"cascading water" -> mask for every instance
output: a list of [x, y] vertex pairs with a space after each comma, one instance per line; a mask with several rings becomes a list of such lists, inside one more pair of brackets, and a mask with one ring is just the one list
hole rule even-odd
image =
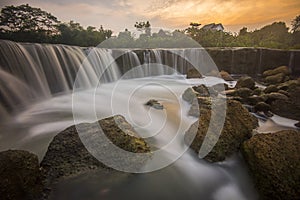
[[[159, 129], [160, 135], [152, 142], [159, 146], [171, 140], [180, 120], [183, 120], [186, 128], [197, 119], [186, 116], [189, 106], [179, 98], [175, 98], [174, 94], [179, 96], [192, 84], [200, 84], [213, 85], [224, 81], [214, 77], [207, 77], [203, 79], [186, 81], [184, 76], [179, 74], [187, 70], [188, 62], [197, 64], [205, 71], [212, 60], [200, 49], [150, 49], [143, 51], [143, 59], [133, 50], [126, 49], [118, 50], [123, 54], [122, 65], [117, 66], [113, 58], [114, 50], [95, 48], [84, 49], [79, 47], [56, 45], [22, 44], [6, 41], [0, 41], [0, 98], [0, 114], [5, 122], [2, 126], [0, 137], [0, 150], [13, 148], [29, 150], [35, 153], [42, 159], [49, 143], [57, 133], [74, 123], [74, 113], [72, 107], [77, 107], [78, 122], [90, 122], [95, 121], [88, 111], [91, 107], [99, 119], [116, 114], [121, 114], [136, 128], [137, 132], [145, 135], [150, 134]], [[210, 164], [198, 159], [197, 155], [189, 150], [171, 166], [155, 172], [132, 177], [123, 182], [113, 183], [107, 183], [103, 180], [98, 181], [96, 176], [87, 180], [83, 177], [73, 182], [68, 182], [61, 186], [63, 190], [60, 194], [58, 190], [54, 197], [60, 198], [66, 193], [72, 198], [84, 198], [85, 192], [90, 191], [98, 195], [99, 189], [112, 188], [111, 184], [117, 184], [113, 192], [109, 193], [106, 199], [133, 198], [139, 198], [152, 199], [156, 198], [191, 199], [257, 199], [256, 193], [243, 163], [240, 158], [236, 157], [231, 158], [222, 163]], [[166, 111], [155, 110], [144, 105], [151, 98], [159, 100], [165, 107]], [[74, 82], [76, 87], [77, 100], [75, 105], [70, 92], [74, 87]], [[182, 144], [178, 143], [169, 153], [174, 153], [182, 148]], [[123, 77], [119, 80], [124, 66], [129, 67]], [[72, 196], [72, 191], [83, 191], [77, 196]], [[141, 66], [134, 69], [130, 72], [130, 66]], [[22, 110], [18, 110], [19, 106], [26, 106]], [[124, 102], [130, 104], [129, 108], [125, 106]], [[11, 110], [15, 113], [9, 118]], [[169, 74], [170, 76], [152, 76]], [[180, 130], [180, 134], [184, 135], [184, 130]], [[112, 92], [115, 98], [110, 99]], [[136, 84], [144, 86], [136, 88]], [[79, 76], [76, 75], [80, 68]], [[161, 66], [169, 66], [173, 69]]]
[[[69, 93], [73, 88], [76, 77], [77, 79], [75, 88], [89, 88], [97, 85], [99, 81], [104, 82], [109, 82], [117, 80], [120, 76], [120, 73], [116, 64], [115, 64], [110, 51], [97, 48], [90, 48], [88, 58], [83, 48], [77, 47], [60, 45], [24, 44], [0, 40], [0, 75], [2, 83], [0, 88], [1, 104], [1, 110], [12, 111], [20, 105], [27, 105], [34, 101], [42, 99], [48, 99], [53, 95]], [[78, 68], [82, 68], [81, 73], [77, 77]]]

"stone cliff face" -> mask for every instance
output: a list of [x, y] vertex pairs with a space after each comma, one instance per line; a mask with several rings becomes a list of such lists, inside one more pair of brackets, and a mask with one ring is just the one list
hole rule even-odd
[[[220, 71], [224, 70], [232, 74], [239, 74], [258, 75], [263, 73], [264, 71], [278, 67], [283, 65], [288, 66], [291, 71], [292, 75], [299, 76], [300, 74], [300, 50], [284, 50], [260, 48], [242, 48], [239, 47], [235, 48], [207, 48], [205, 49], [212, 59]], [[113, 54], [118, 55], [116, 61], [123, 73], [136, 66], [142, 64], [149, 62], [154, 63], [161, 63], [161, 64], [176, 68], [179, 72], [184, 74], [194, 65], [186, 60], [186, 56], [193, 57], [195, 52], [190, 49], [156, 49], [154, 50], [150, 49], [144, 50], [138, 49], [125, 52], [125, 50], [115, 49], [117, 50], [113, 50]], [[198, 64], [200, 65], [205, 65], [210, 64], [210, 61], [204, 58], [207, 55], [204, 49], [199, 49], [198, 54], [199, 54], [197, 63], [202, 57], [204, 61]], [[135, 58], [140, 62], [128, 63], [133, 61], [127, 58], [131, 56], [132, 53], [135, 54]], [[206, 74], [208, 71], [200, 73]], [[144, 56], [148, 54], [148, 58]]]

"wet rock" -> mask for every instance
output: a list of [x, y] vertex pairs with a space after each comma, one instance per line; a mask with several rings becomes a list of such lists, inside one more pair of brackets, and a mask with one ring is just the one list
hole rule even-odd
[[244, 102], [251, 105], [255, 105], [259, 103], [260, 102], [266, 101], [264, 100], [266, 99], [261, 96], [254, 95], [252, 96], [251, 96], [244, 100]]
[[203, 84], [202, 84], [198, 86], [193, 86], [194, 91], [196, 91], [196, 95], [202, 97], [207, 97], [212, 96], [214, 97], [218, 95], [218, 92], [213, 89], [212, 87], [208, 87]]
[[289, 93], [287, 91], [283, 90], [279, 90], [278, 93], [282, 94], [288, 97], [289, 97]]
[[219, 74], [220, 76], [220, 77], [224, 79], [226, 81], [234, 81], [234, 80], [228, 72], [222, 70], [222, 72], [221, 70]]
[[228, 84], [222, 83], [218, 83], [220, 84], [213, 85], [212, 87], [215, 91], [220, 92], [222, 92], [226, 90], [229, 90], [229, 88]]
[[263, 112], [267, 112], [271, 110], [271, 109], [270, 105], [264, 102], [261, 102], [257, 103], [254, 107], [255, 112], [261, 112], [259, 111]]
[[187, 79], [198, 78], [202, 78], [202, 77], [201, 73], [196, 69], [194, 68], [189, 70], [188, 69], [187, 75]]
[[272, 92], [272, 93], [264, 95], [263, 94], [263, 98], [266, 98], [266, 102], [270, 104], [271, 103], [276, 100], [279, 100], [288, 101], [289, 98], [283, 94], [276, 92]]
[[199, 117], [200, 115], [200, 109], [198, 108], [203, 108], [210, 109], [211, 105], [211, 100], [213, 100], [209, 97], [198, 97], [196, 98], [195, 98], [188, 113], [188, 115], [196, 117]]
[[260, 199], [274, 199], [278, 200], [285, 199], [298, 199], [300, 196], [300, 192], [299, 188], [300, 184], [300, 147], [299, 143], [300, 137], [300, 132], [290, 130], [286, 130], [275, 133], [257, 134], [242, 144], [242, 153], [252, 175], [257, 189], [260, 195]]
[[14, 200], [27, 200], [38, 199], [41, 197], [42, 191], [41, 173], [40, 173], [38, 157], [35, 155], [26, 151], [16, 150], [7, 150], [9, 151], [0, 152], [0, 193], [1, 199]]
[[265, 79], [265, 82], [269, 84], [276, 84], [284, 82], [286, 76], [284, 75], [286, 74], [280, 73], [275, 75], [269, 76], [268, 75]]
[[235, 88], [248, 88], [252, 90], [255, 89], [255, 82], [251, 77], [247, 76], [243, 77], [242, 77], [238, 80], [236, 85]]
[[148, 101], [145, 105], [152, 107], [156, 109], [160, 110], [164, 109], [163, 105], [156, 100], [152, 99]]
[[278, 86], [272, 85], [270, 85], [264, 89], [264, 93], [269, 94], [267, 93], [277, 92], [280, 90], [276, 87]]
[[[225, 117], [225, 122], [220, 136], [219, 138], [217, 133], [210, 133], [206, 139], [207, 142], [205, 148], [213, 148], [208, 154], [204, 156], [204, 159], [210, 162], [214, 162], [223, 161], [227, 157], [238, 151], [242, 142], [248, 139], [251, 135], [252, 129], [258, 126], [258, 122], [256, 118], [252, 116], [242, 104], [236, 101], [231, 100], [227, 100], [227, 104], [226, 116], [222, 116], [219, 109], [223, 108], [225, 101], [221, 99], [218, 100], [212, 102], [217, 108], [213, 110], [209, 107], [199, 107], [200, 112], [200, 116], [198, 121], [193, 124], [187, 131], [185, 135], [185, 140], [187, 144], [191, 144], [191, 148], [197, 153], [199, 153], [201, 147], [210, 125], [211, 125], [215, 131], [214, 127], [218, 127], [219, 123], [222, 122], [222, 117]], [[196, 134], [195, 138], [192, 137]], [[217, 141], [216, 145], [213, 144]]]
[[236, 89], [235, 92], [235, 96], [238, 96], [242, 98], [247, 98], [252, 95], [252, 91], [253, 92], [251, 89], [247, 88], [238, 88], [240, 89]]
[[[74, 125], [66, 129], [55, 136], [49, 146], [45, 156], [42, 161], [41, 165], [43, 172], [45, 185], [51, 185], [67, 177], [77, 176], [91, 170], [113, 170], [106, 166], [99, 161], [89, 152], [91, 149], [98, 153], [103, 158], [115, 163], [120, 163], [120, 165], [136, 165], [137, 169], [144, 164], [146, 156], [142, 157], [120, 157], [119, 152], [112, 152], [108, 144], [103, 141], [110, 140], [112, 144], [126, 151], [137, 153], [146, 153], [150, 152], [150, 148], [145, 141], [137, 136], [138, 135], [124, 117], [117, 115], [115, 116], [100, 120], [94, 123], [86, 123], [75, 126]], [[90, 148], [88, 152], [85, 145], [82, 142], [81, 138], [85, 138], [85, 144], [88, 144]], [[77, 130], [80, 130], [80, 138]]]
[[260, 88], [257, 88], [253, 90], [253, 95], [261, 95], [263, 92], [264, 91]]
[[192, 88], [189, 88], [185, 90], [182, 96], [183, 100], [187, 101], [188, 103], [192, 103], [195, 98], [197, 98], [197, 96], [195, 92]]
[[281, 90], [287, 91], [289, 90], [293, 90], [297, 88], [298, 87], [300, 87], [300, 82], [297, 80], [290, 80], [288, 81], [287, 81], [278, 85], [278, 89]]
[[263, 76], [266, 77], [275, 75], [279, 74], [288, 75], [290, 74], [289, 68], [286, 66], [281, 66], [274, 69], [268, 70], [264, 72], [263, 71]]

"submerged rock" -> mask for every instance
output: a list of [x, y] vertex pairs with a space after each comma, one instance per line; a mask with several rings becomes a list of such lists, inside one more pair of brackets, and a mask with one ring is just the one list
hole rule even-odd
[[242, 145], [242, 153], [253, 177], [257, 189], [260, 195], [260, 199], [274, 199], [278, 200], [283, 199], [298, 199], [300, 196], [300, 192], [299, 188], [300, 184], [300, 147], [299, 143], [300, 139], [300, 132], [290, 130], [286, 130], [275, 133], [258, 134], [253, 137]]
[[[89, 123], [77, 125], [77, 129], [75, 125], [68, 128], [56, 135], [50, 144], [44, 158], [41, 163], [41, 165], [44, 175], [45, 184], [50, 185], [64, 178], [79, 175], [93, 169], [112, 170], [96, 159], [86, 148], [82, 142], [77, 131], [78, 125], [84, 137], [88, 137], [93, 143], [95, 150], [107, 159], [113, 160], [114, 159], [119, 159], [115, 152], [111, 152], [107, 153], [108, 148], [106, 143], [102, 142], [105, 140], [95, 141], [92, 138], [108, 138], [113, 144], [126, 151], [137, 153], [146, 153], [150, 152], [150, 148], [144, 140], [138, 137], [131, 125], [126, 121], [124, 117], [119, 115], [100, 120], [97, 122], [89, 124]], [[142, 158], [137, 156], [136, 158], [121, 158], [120, 165], [135, 164], [137, 168], [141, 167], [145, 161], [145, 156]], [[104, 135], [100, 133], [100, 126], [103, 131]]]
[[163, 105], [156, 100], [152, 99], [148, 101], [145, 105], [152, 107], [156, 109], [160, 110], [164, 109]]
[[244, 76], [244, 77], [239, 78], [236, 84], [235, 88], [248, 88], [252, 90], [255, 89], [255, 82], [252, 78], [248, 76]]
[[[206, 160], [210, 162], [216, 162], [225, 160], [225, 158], [230, 156], [238, 151], [242, 142], [249, 138], [252, 134], [252, 130], [258, 126], [258, 122], [256, 118], [252, 116], [242, 104], [236, 101], [232, 100], [227, 100], [227, 107], [225, 121], [220, 137], [214, 133], [209, 135], [206, 140], [211, 141], [217, 141], [216, 145], [213, 148], [204, 158]], [[198, 153], [205, 138], [208, 130], [209, 125], [216, 126], [220, 122], [218, 118], [222, 117], [218, 111], [218, 104], [216, 101], [217, 109], [212, 113], [211, 107], [203, 106], [199, 105], [199, 109], [200, 115], [199, 120], [192, 125], [187, 131], [185, 135], [185, 139], [186, 143], [191, 144], [191, 148], [197, 153]], [[225, 106], [220, 104], [225, 103], [222, 99], [219, 106]], [[215, 116], [215, 118], [211, 120], [211, 116]], [[193, 140], [194, 133], [197, 134]]]
[[187, 79], [198, 78], [202, 78], [202, 77], [201, 73], [196, 69], [194, 68], [189, 70], [188, 69], [187, 75]]
[[42, 190], [41, 173], [39, 168], [39, 164], [38, 157], [35, 155], [26, 151], [18, 150], [7, 150], [9, 151], [0, 152], [0, 193], [1, 199], [14, 200], [26, 200], [39, 199], [41, 198]]

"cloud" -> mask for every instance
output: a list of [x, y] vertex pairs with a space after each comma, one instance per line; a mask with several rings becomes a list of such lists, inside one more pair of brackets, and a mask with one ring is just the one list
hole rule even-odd
[[40, 7], [56, 16], [62, 21], [66, 21], [73, 20], [78, 22], [85, 26], [92, 25], [98, 27], [103, 24], [105, 28], [113, 29], [116, 33], [127, 28], [131, 29], [136, 21], [144, 21], [149, 20], [153, 26], [157, 26], [169, 28], [184, 28], [188, 26], [190, 22], [198, 22], [204, 24], [213, 22], [222, 23], [232, 31], [236, 31], [239, 27], [248, 26], [255, 28], [274, 21], [283, 21], [290, 23], [291, 19], [300, 14], [300, 0], [287, 0], [283, 1], [279, 0], [259, 0], [255, 1], [251, 0], [148, 0], [147, 2], [138, 0], [54, 0], [1, 0], [0, 6], [9, 5], [13, 4], [18, 5], [22, 3], [28, 3], [33, 6]]

